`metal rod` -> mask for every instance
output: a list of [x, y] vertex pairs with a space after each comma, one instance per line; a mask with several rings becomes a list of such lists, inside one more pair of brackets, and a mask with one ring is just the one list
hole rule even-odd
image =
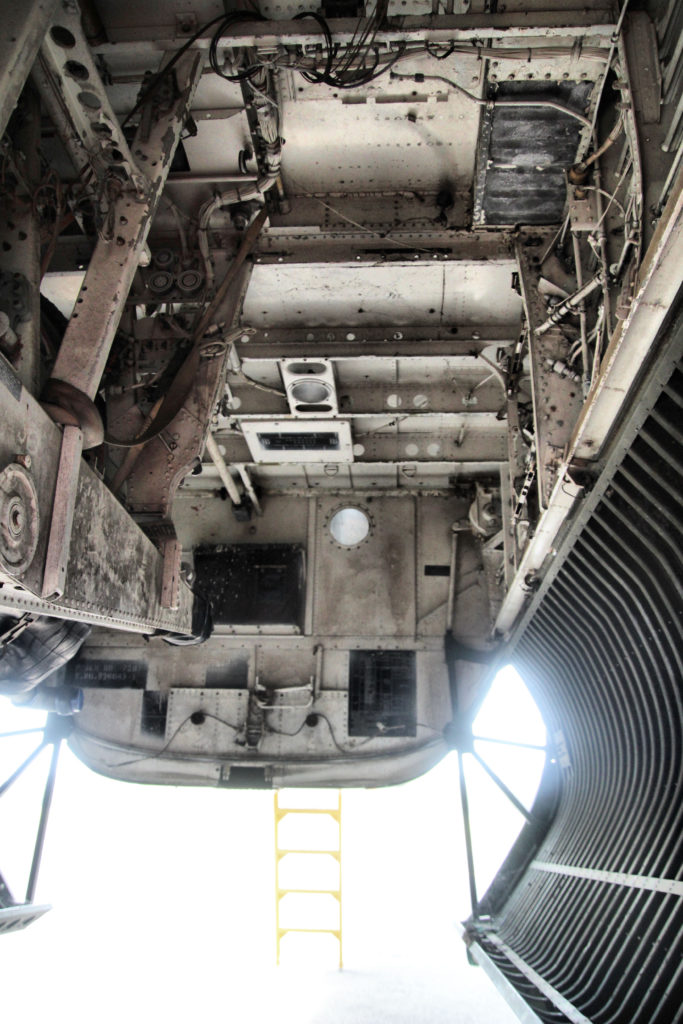
[[54, 742], [50, 765], [44, 793], [34, 852], [26, 893], [25, 901], [28, 905], [33, 902], [37, 880], [41, 862], [46, 831], [55, 784], [57, 766], [61, 745], [61, 738]]
[[531, 822], [533, 819], [530, 813], [499, 777], [475, 751], [471, 751], [473, 756], [486, 772], [492, 780], [501, 790], [520, 813], [524, 816], [527, 821]]
[[191, 185], [206, 184], [210, 185], [217, 184], [225, 184], [235, 186], [254, 185], [258, 179], [256, 175], [238, 175], [232, 174], [210, 173], [177, 172], [169, 175], [168, 180], [169, 185], [189, 184]]
[[458, 750], [458, 760], [460, 795], [464, 829], [468, 871], [470, 897], [473, 917], [478, 918], [478, 904], [470, 824], [468, 800], [467, 793], [462, 752]]
[[193, 336], [195, 340], [201, 339], [206, 331], [213, 323], [216, 315], [240, 269], [247, 259], [255, 245], [268, 216], [268, 209], [264, 206], [247, 229], [243, 237], [239, 248], [213, 298], [193, 332]]
[[[579, 314], [581, 349], [582, 365], [582, 382], [583, 398], [587, 396], [590, 385], [590, 362], [587, 339], [587, 322], [585, 302], [582, 298], [579, 307]], [[583, 284], [583, 280], [579, 239], [577, 232], [572, 232], [572, 238], [573, 250], [576, 272], [577, 286], [580, 292]]]
[[590, 281], [581, 287], [573, 294], [561, 302], [554, 308], [552, 312], [542, 324], [535, 328], [535, 335], [543, 335], [561, 320], [566, 315], [570, 312], [574, 312], [580, 307], [584, 300], [596, 290], [602, 286], [603, 280], [603, 274], [598, 274]]
[[458, 531], [453, 525], [452, 529], [451, 538], [451, 554], [449, 583], [447, 607], [446, 620], [446, 626], [447, 630], [452, 630], [455, 599], [456, 579], [457, 553], [457, 543]]
[[46, 746], [46, 742], [44, 739], [39, 745], [19, 767], [0, 787], [0, 796], [2, 796], [20, 776], [44, 748]]
[[240, 476], [245, 489], [254, 507], [254, 509], [259, 517], [264, 513], [247, 469], [243, 463], [233, 463]]
[[241, 505], [241, 496], [225, 462], [218, 446], [212, 434], [208, 432], [206, 442], [206, 450], [213, 462], [233, 504], [237, 505]]
[[472, 739], [482, 742], [486, 742], [541, 751], [547, 751], [547, 745], [533, 744], [489, 737], [475, 736], [473, 735]]
[[42, 726], [34, 728], [9, 732], [0, 733], [0, 739], [7, 738], [15, 736], [31, 734], [36, 733], [43, 733], [44, 729]]

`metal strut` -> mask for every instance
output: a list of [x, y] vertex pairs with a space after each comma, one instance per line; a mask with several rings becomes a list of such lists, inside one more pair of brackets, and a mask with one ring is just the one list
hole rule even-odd
[[0, 875], [0, 933], [22, 929], [50, 909], [48, 905], [37, 906], [33, 903], [41, 864], [46, 833], [55, 785], [59, 757], [62, 741], [72, 728], [72, 718], [49, 714], [42, 730], [32, 729], [0, 734], [1, 738], [19, 736], [38, 731], [43, 731], [43, 740], [0, 787], [0, 795], [4, 794], [46, 747], [52, 746], [51, 758], [42, 798], [40, 818], [37, 829], [29, 875], [24, 901], [20, 904], [14, 901]]

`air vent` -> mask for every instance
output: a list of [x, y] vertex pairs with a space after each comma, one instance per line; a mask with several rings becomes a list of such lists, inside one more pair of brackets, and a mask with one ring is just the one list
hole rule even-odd
[[338, 411], [338, 406], [332, 361], [327, 360], [303, 358], [295, 361], [291, 360], [279, 362], [291, 413], [295, 416], [335, 416]]
[[346, 422], [322, 422], [318, 420], [243, 420], [241, 424], [244, 436], [249, 446], [253, 461], [260, 463], [332, 463], [353, 461], [350, 424]]

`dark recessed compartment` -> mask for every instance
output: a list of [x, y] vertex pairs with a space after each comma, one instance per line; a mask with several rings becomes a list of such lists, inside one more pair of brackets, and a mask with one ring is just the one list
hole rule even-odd
[[304, 610], [305, 590], [305, 555], [302, 546], [286, 544], [236, 544], [199, 548], [195, 550], [196, 588], [211, 601], [214, 623], [219, 626], [263, 626], [278, 625], [301, 630]]
[[416, 657], [414, 651], [384, 651], [361, 650], [350, 652], [349, 670], [348, 736], [374, 736], [399, 737], [416, 736]]
[[142, 695], [141, 726], [141, 731], [149, 734], [163, 737], [165, 735], [168, 709], [168, 695], [159, 691], [145, 690]]

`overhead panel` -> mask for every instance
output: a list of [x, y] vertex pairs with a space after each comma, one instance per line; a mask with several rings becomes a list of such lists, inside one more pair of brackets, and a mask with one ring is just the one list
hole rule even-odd
[[245, 302], [243, 320], [252, 327], [280, 326], [284, 327], [346, 324], [350, 326], [374, 324], [464, 324], [509, 325], [515, 333], [520, 319], [521, 299], [512, 286], [512, 275], [516, 267], [512, 261], [502, 260], [490, 262], [426, 263], [403, 262], [369, 267], [351, 264], [255, 265]]
[[[389, 503], [368, 499], [346, 502], [332, 496], [318, 499], [316, 520], [319, 526], [316, 550], [315, 591], [313, 598], [315, 632], [332, 636], [413, 636], [415, 627], [415, 601], [414, 502], [412, 498], [396, 498]], [[368, 532], [361, 538], [361, 532], [336, 535], [350, 541], [360, 537], [355, 543], [341, 544], [332, 531], [336, 516], [348, 506], [359, 511], [367, 518]]]
[[[467, 190], [474, 171], [479, 114], [472, 101], [442, 82], [382, 78], [381, 86], [336, 92], [331, 87], [310, 85], [295, 74], [292, 87], [294, 99], [284, 105], [284, 120], [287, 143], [283, 159], [284, 185], [295, 194], [347, 192], [355, 190], [400, 190], [436, 192], [442, 189]], [[474, 57], [464, 57], [446, 71], [431, 57], [399, 64], [401, 74], [447, 75], [470, 90], [479, 86], [480, 65]]]

